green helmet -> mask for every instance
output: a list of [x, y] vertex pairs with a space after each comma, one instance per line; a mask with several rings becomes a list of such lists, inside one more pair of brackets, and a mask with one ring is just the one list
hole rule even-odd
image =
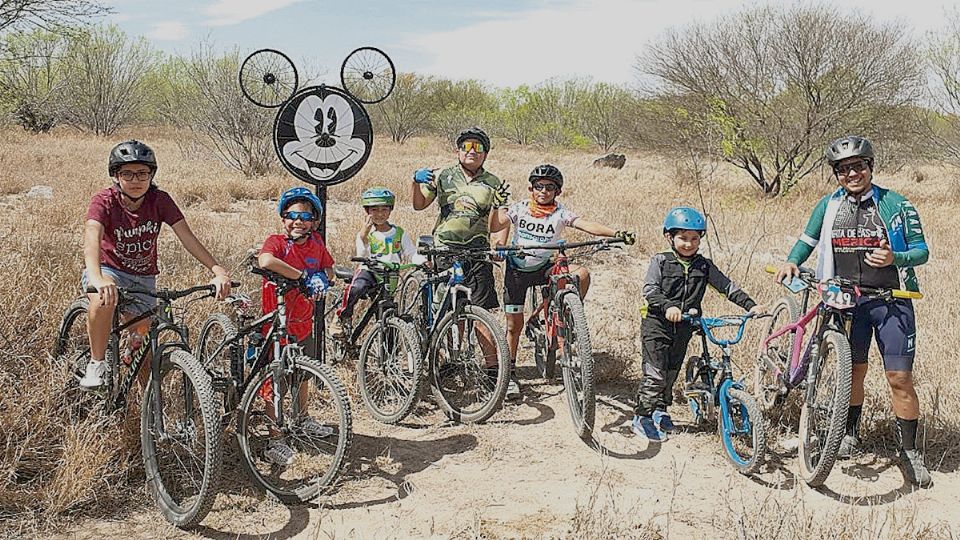
[[372, 187], [363, 192], [362, 197], [362, 207], [377, 206], [388, 206], [393, 207], [395, 203], [395, 196], [393, 192], [386, 188], [382, 187]]

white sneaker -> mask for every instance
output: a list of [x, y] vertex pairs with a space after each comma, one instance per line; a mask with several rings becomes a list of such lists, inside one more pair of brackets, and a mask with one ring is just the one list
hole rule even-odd
[[80, 379], [79, 384], [82, 387], [86, 389], [94, 389], [103, 385], [103, 377], [106, 371], [106, 366], [105, 361], [94, 361], [92, 360], [87, 363], [84, 376]]
[[311, 417], [307, 416], [300, 421], [299, 426], [305, 436], [309, 438], [318, 439], [325, 438], [331, 436], [334, 432], [333, 428], [323, 424]]
[[281, 440], [271, 440], [268, 444], [264, 452], [264, 456], [266, 460], [278, 466], [284, 467], [289, 465], [293, 462], [294, 454], [293, 450], [284, 442]]

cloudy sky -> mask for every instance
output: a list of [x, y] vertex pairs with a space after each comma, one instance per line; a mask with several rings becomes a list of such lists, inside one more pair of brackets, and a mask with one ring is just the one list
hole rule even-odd
[[[299, 66], [315, 72], [326, 71], [325, 81], [335, 83], [342, 60], [354, 48], [371, 44], [390, 54], [399, 71], [413, 71], [457, 79], [474, 78], [502, 86], [537, 83], [552, 77], [584, 76], [615, 83], [635, 83], [634, 60], [644, 46], [670, 27], [680, 27], [694, 20], [705, 21], [758, 4], [741, 0], [486, 0], [482, 1], [372, 0], [108, 0], [116, 12], [107, 19], [131, 35], [146, 36], [158, 49], [185, 54], [201, 40], [211, 40], [220, 50], [238, 45], [243, 52], [268, 47], [285, 51]], [[861, 11], [880, 21], [902, 21], [919, 36], [938, 28], [955, 3], [938, 0], [833, 0], [842, 12]], [[842, 40], [842, 36], [823, 37]]]

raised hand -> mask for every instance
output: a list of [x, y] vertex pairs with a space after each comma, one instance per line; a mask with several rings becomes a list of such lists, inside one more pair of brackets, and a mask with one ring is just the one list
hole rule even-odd
[[416, 170], [413, 176], [414, 182], [421, 184], [428, 184], [433, 183], [434, 179], [434, 174], [433, 169], [425, 168], [421, 168]]

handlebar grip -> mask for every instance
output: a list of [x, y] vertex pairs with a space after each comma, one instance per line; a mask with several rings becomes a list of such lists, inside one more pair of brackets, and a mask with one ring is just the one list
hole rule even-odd
[[89, 293], [93, 294], [98, 293], [98, 291], [95, 287], [89, 286], [85, 289], [86, 294], [87, 293]]
[[351, 262], [364, 263], [368, 262], [368, 259], [363, 257], [351, 257]]
[[237, 281], [231, 281], [230, 283], [231, 287], [239, 287], [243, 284], [241, 282]]
[[891, 295], [895, 298], [912, 299], [921, 299], [925, 296], [921, 293], [916, 291], [911, 291], [895, 289], [891, 291]]

